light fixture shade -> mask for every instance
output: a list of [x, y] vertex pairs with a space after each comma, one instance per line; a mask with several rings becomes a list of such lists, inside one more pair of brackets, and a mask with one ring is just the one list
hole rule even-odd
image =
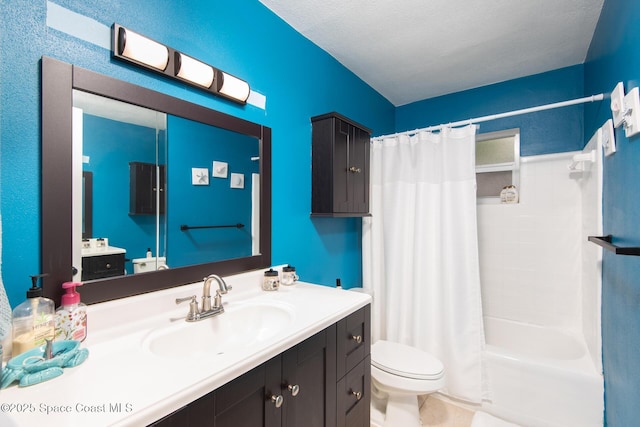
[[237, 100], [244, 103], [249, 98], [250, 88], [248, 83], [238, 78], [224, 72], [220, 72], [220, 80], [218, 92], [226, 96]]
[[194, 84], [201, 86], [208, 89], [213, 84], [214, 78], [214, 69], [209, 65], [188, 56], [180, 52], [176, 52], [175, 59], [175, 75]]
[[118, 53], [122, 56], [131, 60], [141, 63], [158, 70], [164, 71], [169, 61], [169, 51], [167, 47], [130, 30], [120, 26], [118, 33]]

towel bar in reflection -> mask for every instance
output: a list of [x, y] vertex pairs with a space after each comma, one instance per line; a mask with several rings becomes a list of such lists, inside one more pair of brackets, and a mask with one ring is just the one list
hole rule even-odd
[[244, 224], [238, 223], [239, 224], [225, 225], [211, 225], [197, 226], [181, 225], [180, 228], [181, 231], [185, 231], [193, 229], [201, 229], [222, 228], [244, 228]]

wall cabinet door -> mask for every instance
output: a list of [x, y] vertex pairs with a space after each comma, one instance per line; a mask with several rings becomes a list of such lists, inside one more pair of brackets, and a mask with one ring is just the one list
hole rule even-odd
[[156, 213], [157, 198], [159, 197], [160, 214], [164, 214], [165, 210], [165, 170], [164, 165], [156, 166], [156, 164], [140, 162], [129, 162], [130, 170], [130, 215], [151, 215]]
[[369, 173], [370, 139], [371, 131], [345, 117], [335, 113], [312, 117], [312, 216], [365, 216], [369, 214]]

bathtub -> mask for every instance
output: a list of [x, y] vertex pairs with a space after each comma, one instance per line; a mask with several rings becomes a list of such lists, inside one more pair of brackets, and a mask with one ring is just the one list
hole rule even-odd
[[486, 401], [482, 405], [483, 410], [506, 420], [528, 427], [603, 427], [603, 377], [596, 370], [582, 340], [562, 331], [496, 318], [484, 317], [486, 344], [484, 353], [485, 373], [489, 387]]

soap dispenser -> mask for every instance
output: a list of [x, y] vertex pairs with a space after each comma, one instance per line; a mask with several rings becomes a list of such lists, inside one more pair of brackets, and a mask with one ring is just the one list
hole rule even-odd
[[22, 303], [15, 308], [12, 313], [12, 330], [13, 334], [12, 349], [12, 356], [14, 357], [40, 345], [44, 345], [46, 339], [53, 339], [55, 330], [54, 307], [54, 302], [50, 299], [42, 297], [43, 292], [42, 288], [38, 286], [38, 280], [45, 275], [39, 275], [31, 276], [32, 282], [32, 286], [27, 292], [27, 300]]
[[56, 327], [55, 340], [72, 340], [83, 341], [87, 335], [87, 307], [84, 303], [80, 302], [80, 295], [76, 290], [76, 286], [82, 286], [82, 283], [72, 282], [64, 282], [61, 287], [66, 291], [61, 298], [61, 305], [56, 311]]

